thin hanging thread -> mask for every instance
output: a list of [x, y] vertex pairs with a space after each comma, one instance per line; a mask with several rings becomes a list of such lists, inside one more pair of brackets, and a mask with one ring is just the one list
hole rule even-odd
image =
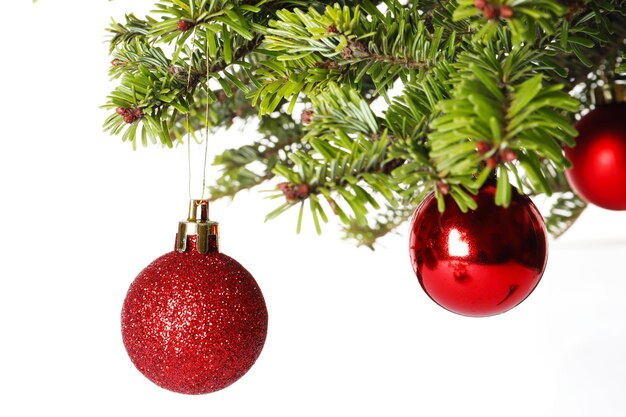
[[[208, 59], [209, 55], [208, 39], [205, 46], [206, 72], [206, 84], [207, 94], [205, 110], [205, 140], [204, 159], [203, 170], [202, 191], [201, 198], [203, 201], [205, 197], [206, 183], [206, 175], [207, 167], [208, 151], [209, 129], [209, 82], [210, 68]], [[208, 32], [206, 36], [209, 36]]]
[[191, 194], [192, 196], [191, 189], [191, 178], [192, 174], [191, 163], [191, 144], [189, 115], [187, 112], [186, 117], [187, 140], [187, 145], [188, 179], [188, 190], [189, 200], [191, 200]]
[[[191, 132], [190, 119], [191, 105], [186, 115], [187, 144], [188, 180], [188, 191], [189, 199], [191, 202], [192, 196], [192, 177], [191, 154], [191, 139], [192, 135]], [[187, 90], [189, 90], [191, 85], [191, 75], [193, 67], [193, 52], [195, 48], [196, 31], [194, 26], [192, 36], [192, 44], [190, 57], [190, 61], [188, 70], [187, 85]]]
[[[209, 104], [209, 85], [210, 67], [208, 64], [209, 49], [207, 40], [206, 47], [206, 77], [207, 99], [205, 109], [205, 143], [203, 169], [201, 199], [205, 200], [206, 180], [206, 176], [208, 156], [209, 119], [209, 113], [210, 109]], [[186, 115], [187, 143], [188, 175], [188, 187], [189, 201], [192, 197], [192, 177], [191, 154], [191, 137], [190, 114], [190, 110]], [[192, 49], [191, 58], [188, 72], [187, 87], [189, 90], [191, 83], [191, 73], [193, 66], [193, 47]], [[192, 44], [195, 49], [196, 34], [195, 27], [192, 38]]]

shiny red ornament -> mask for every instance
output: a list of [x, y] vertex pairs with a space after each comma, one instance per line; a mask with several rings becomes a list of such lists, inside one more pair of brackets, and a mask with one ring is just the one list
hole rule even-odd
[[583, 198], [589, 202], [600, 207], [611, 210], [626, 210], [626, 103], [602, 104], [582, 118], [575, 126], [579, 133], [575, 148], [565, 148], [566, 157], [572, 162], [572, 168], [566, 171], [566, 175], [573, 189]]
[[[141, 272], [130, 286], [122, 310], [122, 334], [125, 347], [133, 363], [149, 380], [166, 389], [183, 394], [206, 394], [225, 388], [239, 379], [252, 367], [262, 350], [267, 334], [268, 315], [264, 299], [258, 284], [249, 272], [235, 260], [217, 251], [217, 240], [202, 243], [195, 234], [182, 239], [182, 251], [177, 238], [177, 249], [156, 259]], [[198, 250], [201, 245], [209, 249], [206, 254]]]
[[542, 216], [529, 198], [514, 191], [510, 205], [506, 208], [494, 205], [495, 185], [485, 185], [474, 199], [479, 203], [477, 210], [462, 213], [450, 195], [445, 197], [446, 209], [444, 213], [439, 213], [435, 194], [429, 194], [416, 210], [411, 223], [410, 236], [410, 256], [413, 268], [423, 289], [431, 299], [445, 309], [461, 315], [476, 317], [490, 316], [506, 312], [523, 301], [539, 283], [547, 262], [547, 234]]

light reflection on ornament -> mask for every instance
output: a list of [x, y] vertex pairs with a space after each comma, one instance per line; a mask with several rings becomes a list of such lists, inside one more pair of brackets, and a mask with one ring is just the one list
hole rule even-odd
[[451, 229], [451, 230], [448, 236], [448, 246], [449, 256], [462, 257], [469, 255], [469, 246], [467, 242], [462, 237], [460, 233], [457, 229]]

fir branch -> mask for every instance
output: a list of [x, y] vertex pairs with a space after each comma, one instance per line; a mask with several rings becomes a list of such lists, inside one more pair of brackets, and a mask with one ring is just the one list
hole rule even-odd
[[454, 11], [453, 18], [457, 20], [470, 19], [471, 25], [480, 28], [475, 37], [488, 41], [494, 37], [500, 29], [505, 28], [509, 30], [512, 35], [515, 44], [534, 42], [536, 38], [554, 33], [556, 27], [555, 23], [562, 17], [567, 16], [568, 8], [552, 0], [525, 0], [521, 1], [513, 0], [458, 0], [458, 8]]
[[109, 45], [109, 53], [113, 53], [120, 46], [132, 43], [136, 39], [145, 39], [150, 31], [154, 20], [150, 18], [139, 19], [133, 13], [125, 15], [125, 23], [119, 23], [113, 20], [107, 30], [110, 34]]
[[392, 232], [405, 223], [410, 219], [414, 211], [413, 207], [395, 207], [387, 206], [382, 213], [379, 214], [372, 225], [363, 225], [357, 222], [351, 222], [343, 227], [344, 237], [355, 241], [358, 246], [364, 246], [375, 251], [375, 243], [381, 238]]
[[[290, 157], [294, 164], [293, 169], [279, 164], [274, 169], [275, 174], [283, 176], [288, 182], [279, 188], [288, 200], [267, 218], [271, 218], [289, 207], [309, 199], [316, 228], [320, 232], [320, 219], [327, 219], [326, 215], [320, 203], [318, 195], [327, 201], [332, 211], [345, 223], [356, 222], [362, 225], [367, 225], [367, 214], [371, 208], [377, 210], [380, 206], [373, 194], [380, 196], [393, 206], [397, 206], [397, 197], [390, 186], [389, 175], [391, 169], [397, 168], [398, 161], [390, 160], [386, 155], [391, 142], [385, 132], [378, 134], [380, 128], [379, 121], [374, 116], [365, 100], [353, 90], [346, 88], [342, 89], [335, 85], [330, 85], [328, 90], [311, 99], [315, 110], [308, 133], [304, 139], [314, 152], [295, 152]], [[347, 215], [348, 208], [353, 215]], [[352, 115], [351, 120], [345, 115]]]
[[358, 41], [351, 41], [342, 51], [344, 60], [343, 61], [344, 64], [353, 64], [368, 61], [372, 63], [380, 63], [387, 64], [392, 67], [397, 67], [410, 70], [413, 69], [430, 69], [431, 63], [425, 60], [419, 60], [408, 56], [400, 57], [389, 54], [377, 53], [369, 52], [366, 44]]
[[[498, 167], [498, 191], [496, 195], [496, 203], [508, 206], [510, 191], [509, 174], [520, 184], [519, 165], [525, 171], [534, 189], [547, 193], [551, 191], [545, 177], [538, 168], [541, 158], [548, 158], [561, 170], [568, 166], [559, 142], [573, 144], [572, 138], [576, 133], [567, 120], [554, 109], [561, 109], [572, 112], [577, 110], [578, 102], [563, 92], [560, 85], [544, 86], [542, 74], [537, 74], [532, 62], [537, 61], [540, 54], [529, 47], [513, 48], [506, 42], [490, 42], [486, 48], [481, 47], [462, 54], [457, 61], [456, 68], [454, 97], [439, 104], [444, 114], [433, 121], [432, 127], [436, 130], [429, 135], [430, 155], [435, 161], [438, 171], [465, 179], [462, 183], [463, 187], [473, 192], [486, 180], [492, 169]], [[486, 164], [479, 177], [480, 181], [473, 181], [480, 169], [481, 161]], [[466, 209], [461, 201], [455, 198], [462, 209]], [[463, 199], [471, 204], [470, 199]]]
[[[161, 0], [144, 20], [131, 15], [109, 27], [112, 60], [111, 75], [118, 83], [104, 107], [112, 110], [104, 129], [135, 145], [150, 142], [173, 146], [186, 138], [188, 119], [192, 136], [201, 129], [229, 128], [235, 119], [247, 120], [260, 114], [261, 137], [241, 147], [227, 150], [214, 161], [222, 167], [222, 176], [210, 190], [212, 198], [228, 197], [281, 176], [287, 181], [280, 183], [275, 197], [287, 199], [269, 218], [300, 205], [299, 229], [305, 202], [319, 231], [329, 206], [345, 226], [346, 234], [369, 247], [404, 221], [426, 193], [434, 190], [440, 201], [449, 193], [464, 211], [476, 206], [471, 196], [486, 179], [497, 173], [498, 182], [497, 203], [507, 205], [511, 181], [523, 186], [528, 194], [553, 195], [547, 221], [551, 234], [563, 233], [584, 209], [584, 203], [570, 191], [562, 173], [568, 164], [561, 147], [572, 143], [574, 115], [579, 111], [579, 103], [564, 92], [580, 97], [601, 80], [608, 83], [626, 72], [626, 0], [546, 0], [294, 1], [283, 0], [193, 1]], [[384, 117], [377, 117], [369, 106], [380, 95], [388, 101]], [[307, 107], [302, 116], [305, 129], [289, 115], [302, 102]], [[398, 97], [386, 97], [392, 84], [404, 87]]]
[[432, 33], [428, 31], [419, 14], [394, 2], [388, 2], [390, 8], [385, 16], [376, 10], [365, 13], [358, 7], [353, 10], [336, 5], [325, 9], [324, 14], [311, 7], [307, 12], [295, 8], [294, 12], [285, 10], [277, 12], [278, 20], [271, 20], [262, 46], [278, 61], [259, 74], [263, 84], [254, 97], [254, 102], [259, 103], [262, 113], [273, 111], [280, 100], [296, 97], [301, 93], [306, 94], [322, 91], [332, 82], [342, 83], [347, 82], [355, 86], [367, 76], [371, 77], [378, 93], [383, 93], [399, 78], [406, 81], [417, 77], [441, 59], [453, 55], [456, 37], [455, 32], [447, 32], [444, 27], [438, 27]]
[[[614, 1], [603, 1], [587, 3], [573, 0], [560, 2], [571, 10], [559, 19], [554, 21], [554, 26], [559, 29], [549, 33], [537, 32], [533, 45], [533, 49], [544, 52], [537, 64], [537, 70], [542, 71], [547, 78], [557, 83], [563, 83], [566, 89], [572, 91], [575, 87], [577, 96], [584, 102], [585, 96], [591, 86], [597, 79], [597, 74], [601, 72], [606, 73], [610, 78], [615, 69], [615, 49], [622, 45], [624, 36], [623, 31], [626, 26], [626, 1], [622, 0]], [[581, 84], [586, 84], [583, 90]]]
[[566, 192], [562, 193], [559, 193], [551, 205], [550, 211], [548, 213], [545, 217], [545, 222], [548, 232], [555, 238], [557, 238], [564, 234], [577, 220], [587, 207], [587, 203], [584, 201], [573, 192]]
[[[232, 198], [241, 191], [252, 188], [272, 179], [275, 175], [272, 171], [275, 166], [279, 164], [289, 167], [293, 165], [289, 158], [294, 151], [305, 151], [308, 147], [302, 143], [302, 126], [294, 121], [289, 115], [282, 114], [276, 117], [264, 116], [260, 121], [259, 131], [263, 135], [261, 139], [249, 145], [245, 145], [236, 149], [228, 149], [215, 158], [214, 165], [222, 166], [222, 173], [214, 185], [209, 188], [210, 199], [215, 200], [226, 197]], [[261, 170], [252, 168], [259, 165], [265, 167]]]
[[[291, 157], [294, 166], [290, 169], [278, 164], [273, 172], [286, 178], [288, 182], [279, 184], [279, 190], [288, 200], [268, 216], [268, 220], [297, 204], [301, 207], [298, 230], [301, 226], [304, 200], [310, 200], [310, 208], [316, 228], [320, 231], [320, 219], [327, 219], [320, 201], [326, 200], [331, 210], [346, 226], [346, 232], [371, 248], [375, 239], [391, 231], [404, 220], [397, 216], [387, 217], [387, 221], [369, 224], [367, 217], [371, 210], [379, 211], [381, 206], [378, 200], [384, 200], [387, 206], [394, 208], [390, 213], [401, 213], [403, 207], [410, 207], [438, 183], [438, 176], [421, 151], [416, 158], [412, 153], [402, 153], [407, 148], [406, 139], [389, 135], [383, 120], [375, 117], [366, 101], [352, 89], [330, 84], [327, 90], [312, 98], [313, 109], [307, 112], [308, 121], [307, 132], [303, 139], [312, 148], [310, 153], [295, 152]], [[399, 155], [408, 157], [403, 159]]]
[[[208, 127], [210, 134], [220, 129], [228, 129], [234, 124], [235, 120], [241, 120], [245, 121], [257, 117], [258, 113], [257, 109], [251, 106], [244, 93], [240, 90], [231, 91], [230, 96], [223, 90], [219, 90], [213, 91], [217, 99], [214, 100], [206, 95], [206, 90], [198, 90], [195, 94], [194, 101], [192, 102], [188, 113], [177, 112], [169, 127], [170, 137], [173, 141], [185, 142], [182, 138], [189, 132], [199, 132]], [[208, 120], [206, 119], [207, 111], [208, 105]]]
[[[557, 238], [564, 234], [577, 220], [587, 207], [587, 203], [574, 193], [569, 184], [563, 172], [558, 169], [551, 161], [544, 159], [540, 161], [539, 168], [542, 172], [549, 183], [549, 187], [554, 193], [540, 206], [549, 206], [544, 211], [543, 215], [548, 232], [555, 238]], [[523, 182], [523, 189], [526, 194], [533, 196], [541, 195], [535, 192], [527, 177]]]

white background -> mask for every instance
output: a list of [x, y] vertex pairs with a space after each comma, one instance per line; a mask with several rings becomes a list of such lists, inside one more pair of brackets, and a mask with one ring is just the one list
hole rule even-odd
[[[522, 305], [503, 315], [484, 319], [463, 318], [440, 309], [422, 292], [409, 264], [406, 226], [383, 241], [375, 253], [340, 240], [336, 224], [327, 225], [323, 236], [317, 238], [309, 221], [301, 235], [295, 236], [295, 212], [265, 224], [263, 216], [277, 204], [255, 191], [213, 206], [213, 218], [222, 224], [222, 251], [239, 260], [256, 278], [264, 292], [271, 317], [266, 347], [254, 368], [233, 386], [212, 395], [188, 396], [168, 392], [147, 381], [129, 361], [120, 338], [119, 313], [126, 290], [138, 272], [156, 257], [172, 249], [177, 221], [186, 215], [186, 149], [143, 149], [136, 151], [100, 130], [107, 113], [99, 109], [111, 87], [107, 73], [110, 60], [103, 35], [111, 17], [148, 9], [150, 2], [44, 0], [35, 6], [24, 0], [4, 3], [2, 14], [0, 193], [0, 415], [5, 416], [322, 416], [518, 416], [617, 417], [626, 415], [626, 214], [590, 208], [564, 238], [552, 243], [548, 268], [537, 290]], [[231, 146], [245, 134], [234, 130], [211, 139], [217, 148]]]

